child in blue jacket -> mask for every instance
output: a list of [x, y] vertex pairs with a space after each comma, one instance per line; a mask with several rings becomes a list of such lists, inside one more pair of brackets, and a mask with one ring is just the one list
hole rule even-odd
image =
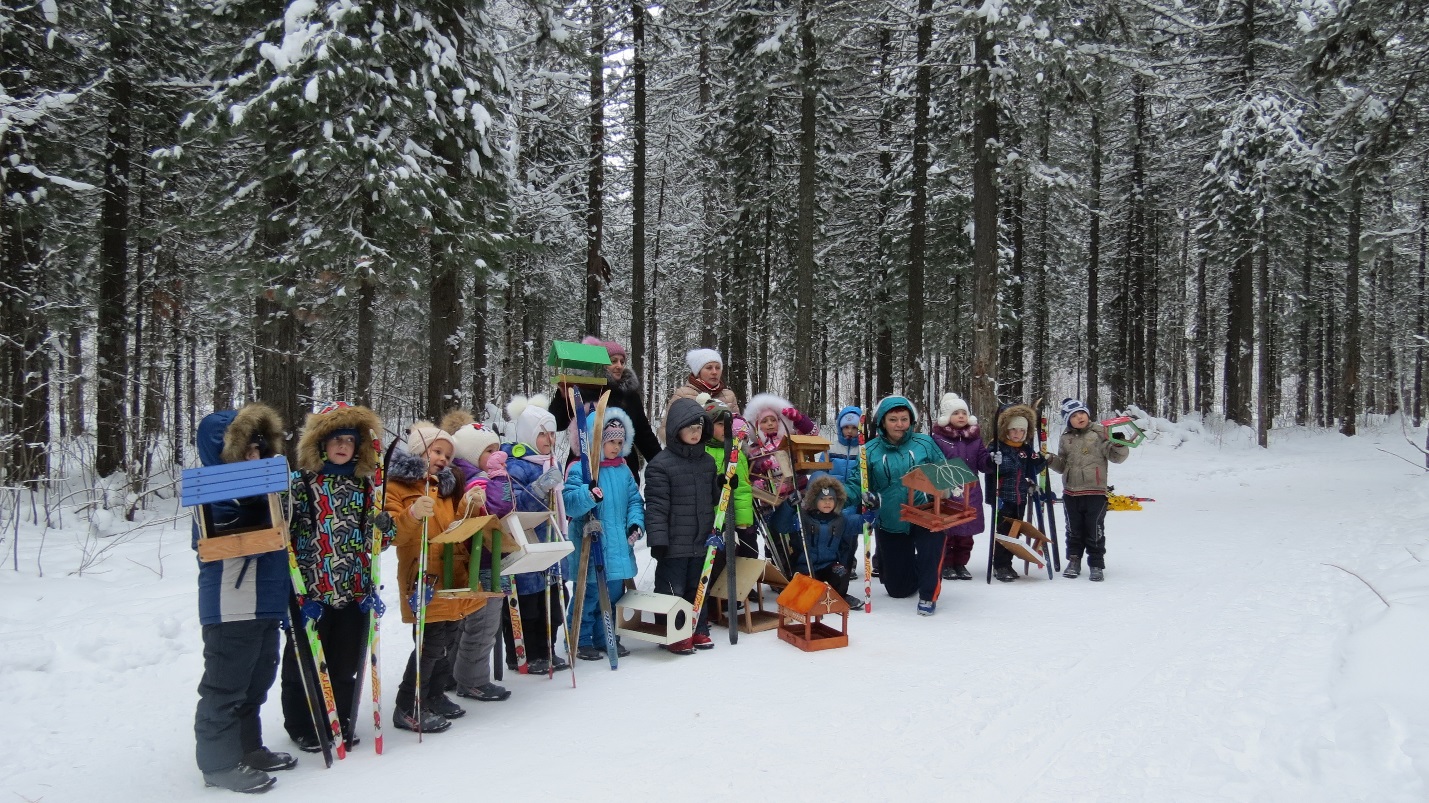
[[[591, 435], [599, 438], [598, 455], [599, 467], [597, 487], [589, 487], [581, 460], [571, 463], [563, 491], [563, 500], [569, 520], [569, 541], [579, 545], [583, 536], [586, 517], [593, 511], [601, 526], [601, 549], [605, 564], [607, 589], [612, 606], [623, 596], [625, 580], [638, 576], [633, 546], [643, 536], [644, 506], [636, 480], [626, 461], [633, 443], [634, 426], [628, 414], [618, 408], [607, 408], [603, 431]], [[582, 611], [572, 614], [573, 625], [578, 627], [579, 636], [577, 657], [583, 660], [599, 660], [608, 656], [605, 651], [606, 637], [601, 619], [596, 573], [592, 564], [587, 571]], [[568, 558], [567, 577], [578, 579], [580, 547]], [[597, 422], [593, 413], [588, 416], [587, 426], [593, 429]], [[618, 655], [624, 657], [629, 651], [617, 642]]]

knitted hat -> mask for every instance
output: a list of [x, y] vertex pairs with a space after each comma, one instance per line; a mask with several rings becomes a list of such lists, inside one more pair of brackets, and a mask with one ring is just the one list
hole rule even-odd
[[687, 351], [686, 362], [692, 375], [698, 375], [701, 369], [710, 362], [719, 363], [723, 368], [723, 361], [719, 352], [713, 349], [698, 348]]
[[433, 443], [444, 440], [455, 450], [456, 445], [451, 435], [441, 429], [431, 422], [427, 421], [418, 421], [411, 426], [405, 440], [404, 447], [408, 454], [420, 457], [424, 456]]
[[496, 432], [475, 423], [470, 423], [454, 430], [451, 434], [455, 445], [455, 456], [476, 465], [479, 457], [489, 446], [499, 444], [499, 438]]
[[956, 393], [950, 392], [942, 395], [940, 399], [936, 424], [944, 426], [948, 426], [952, 414], [958, 411], [970, 412], [966, 401]]
[[548, 410], [550, 399], [542, 393], [529, 398], [521, 396], [515, 397], [507, 407], [507, 412], [513, 422], [516, 442], [531, 447], [535, 447], [537, 435], [543, 431], [556, 435], [557, 430], [556, 419]]
[[627, 351], [623, 346], [614, 341], [603, 341], [593, 336], [585, 336], [581, 342], [586, 345], [598, 345], [605, 348], [610, 357], [623, 356], [627, 356]]
[[1028, 428], [1028, 421], [1026, 417], [1019, 415], [1008, 418], [1005, 425], [1007, 430], [1020, 429], [1026, 432]]
[[860, 407], [849, 407], [842, 413], [838, 419], [838, 427], [841, 429], [846, 426], [858, 426], [860, 422], [862, 412]]
[[601, 443], [613, 441], [624, 441], [626, 438], [626, 429], [623, 421], [617, 418], [609, 420], [605, 423], [602, 433]]
[[1069, 424], [1071, 416], [1077, 412], [1084, 412], [1090, 417], [1092, 412], [1081, 400], [1072, 398], [1066, 398], [1061, 402], [1060, 411], [1064, 424]]

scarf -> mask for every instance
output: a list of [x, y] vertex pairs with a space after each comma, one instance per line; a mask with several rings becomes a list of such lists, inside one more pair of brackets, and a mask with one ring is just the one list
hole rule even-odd
[[713, 397], [718, 395], [726, 389], [726, 385], [722, 382], [713, 385], [709, 385], [700, 380], [697, 376], [691, 374], [687, 382], [700, 391], [708, 393]]

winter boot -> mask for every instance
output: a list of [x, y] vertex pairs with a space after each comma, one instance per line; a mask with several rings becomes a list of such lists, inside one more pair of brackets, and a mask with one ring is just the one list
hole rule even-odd
[[265, 772], [240, 763], [230, 769], [202, 773], [207, 787], [218, 787], [241, 793], [264, 793], [276, 783], [276, 779]]
[[304, 734], [300, 736], [292, 736], [291, 739], [300, 751], [307, 753], [318, 753], [322, 751], [322, 746], [320, 740], [314, 735], [308, 734]]
[[680, 655], [691, 655], [695, 653], [692, 637], [669, 644], [665, 648], [669, 653]]
[[1063, 572], [1063, 577], [1075, 579], [1081, 574], [1081, 556], [1069, 556], [1067, 564]]
[[972, 580], [973, 576], [964, 564], [952, 566], [955, 573], [955, 579], [960, 580]]
[[702, 650], [708, 650], [713, 649], [715, 645], [711, 637], [706, 633], [695, 633], [692, 638], [692, 645], [695, 649]]
[[845, 593], [842, 598], [849, 607], [851, 611], [858, 611], [864, 609], [864, 601], [857, 597]]
[[576, 657], [581, 660], [592, 661], [597, 661], [606, 657], [605, 652], [593, 646], [585, 645], [578, 648]]
[[393, 723], [396, 728], [425, 734], [442, 732], [450, 728], [450, 721], [426, 708], [422, 709], [420, 722], [414, 711], [405, 711], [400, 709], [394, 710]]
[[297, 759], [287, 752], [275, 752], [265, 747], [260, 747], [244, 756], [242, 763], [250, 768], [265, 772], [271, 772], [291, 769], [297, 765]]
[[957, 574], [956, 567], [952, 565], [948, 565], [943, 568], [941, 575], [941, 579], [950, 581], [958, 579]]
[[616, 642], [617, 648], [617, 656], [622, 658], [630, 655], [630, 650], [624, 647], [623, 644], [617, 636]]
[[511, 697], [511, 692], [498, 684], [490, 682], [473, 688], [459, 687], [456, 693], [461, 697], [485, 702], [492, 701], [503, 701]]
[[1102, 582], [1104, 579], [1104, 571], [1103, 567], [1094, 566], [1089, 569], [1089, 580], [1095, 582]]
[[447, 720], [453, 720], [464, 716], [466, 711], [448, 698], [443, 692], [423, 701], [423, 710], [429, 710], [433, 713]]
[[917, 613], [921, 616], [931, 616], [935, 614], [936, 602], [932, 600], [925, 600], [919, 599], [917, 606]]
[[994, 568], [994, 578], [1001, 582], [1012, 582], [1018, 579], [1018, 574], [1011, 566], [999, 566]]
[[562, 671], [570, 668], [570, 664], [564, 659], [558, 655], [553, 655], [551, 659], [551, 669], [555, 671]]

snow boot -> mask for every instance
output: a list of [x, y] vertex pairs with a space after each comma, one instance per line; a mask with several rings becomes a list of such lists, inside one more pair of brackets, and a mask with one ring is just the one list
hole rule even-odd
[[399, 729], [415, 732], [419, 731], [424, 734], [441, 732], [450, 728], [450, 721], [424, 708], [419, 722], [414, 712], [398, 709], [394, 710], [393, 719], [394, 726]]
[[276, 779], [265, 772], [240, 764], [226, 770], [207, 772], [202, 773], [206, 787], [216, 787], [242, 793], [264, 793], [276, 783]]
[[483, 702], [494, 701], [503, 701], [511, 697], [511, 692], [505, 688], [492, 682], [487, 683], [473, 688], [459, 687], [457, 691], [458, 696]]
[[858, 611], [864, 609], [864, 601], [857, 597], [845, 593], [842, 598], [849, 607], [851, 611]]
[[1089, 580], [1095, 582], [1102, 582], [1104, 579], [1104, 571], [1103, 567], [1092, 566], [1094, 567], [1090, 567]]
[[665, 646], [665, 649], [672, 654], [683, 655], [693, 655], [695, 651], [692, 637], [669, 644]]
[[593, 661], [597, 661], [606, 657], [605, 652], [593, 646], [585, 645], [578, 648], [576, 656], [579, 660]]
[[709, 634], [705, 633], [695, 633], [692, 637], [692, 646], [698, 650], [708, 650], [713, 649], [715, 645]]
[[948, 565], [943, 568], [941, 575], [941, 579], [950, 581], [958, 579], [956, 567], [952, 565]]
[[562, 671], [570, 668], [570, 664], [563, 658], [558, 655], [553, 655], [551, 659], [551, 669], [555, 671]]
[[624, 647], [623, 644], [617, 636], [616, 642], [617, 648], [617, 656], [622, 658], [630, 655], [630, 650]]
[[920, 599], [917, 604], [917, 613], [921, 616], [931, 616], [935, 613], [936, 602], [932, 600], [924, 600]]
[[999, 566], [994, 568], [994, 578], [1001, 582], [1012, 582], [1018, 579], [1018, 574], [1011, 566], [1007, 567]]
[[315, 736], [310, 734], [303, 734], [303, 735], [290, 737], [300, 751], [307, 753], [318, 753], [322, 751], [321, 741]]
[[1069, 556], [1067, 564], [1063, 572], [1063, 577], [1074, 579], [1080, 575], [1081, 571], [1081, 556]]
[[973, 576], [969, 571], [964, 563], [952, 567], [955, 573], [955, 579], [960, 580], [972, 580]]
[[291, 769], [297, 765], [297, 759], [287, 752], [275, 752], [265, 747], [260, 747], [244, 756], [242, 763], [250, 768], [265, 772], [271, 772]]
[[453, 720], [464, 716], [466, 711], [448, 698], [444, 693], [440, 693], [425, 701], [423, 705], [424, 712], [428, 710], [444, 719]]

